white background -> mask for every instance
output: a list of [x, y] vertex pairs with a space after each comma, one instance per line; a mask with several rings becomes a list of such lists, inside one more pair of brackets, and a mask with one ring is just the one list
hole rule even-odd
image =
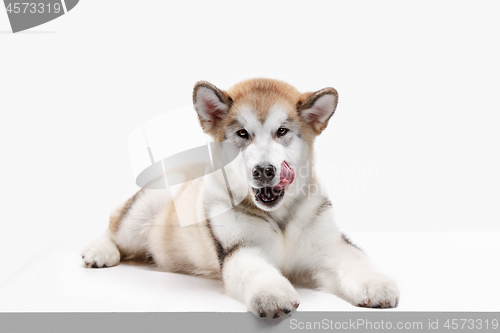
[[[1, 167], [0, 283], [62, 232], [100, 234], [105, 228], [110, 210], [136, 190], [128, 153], [128, 136], [134, 128], [153, 117], [190, 104], [193, 84], [199, 80], [208, 80], [223, 90], [244, 79], [259, 76], [283, 79], [305, 92], [333, 85], [339, 92], [339, 106], [326, 131], [317, 140], [318, 165], [331, 168], [322, 179], [332, 191], [338, 225], [347, 232], [438, 231], [500, 231], [500, 157], [498, 152], [500, 116], [500, 56], [498, 6], [494, 1], [469, 2], [329, 1], [295, 2], [235, 2], [95, 1], [85, 0], [63, 17], [23, 33], [11, 34], [6, 12], [0, 10], [0, 57]], [[476, 242], [454, 244], [489, 257], [498, 264], [498, 253], [481, 253]], [[372, 170], [367, 178], [356, 173], [360, 170]], [[175, 140], [177, 133], [166, 133], [166, 137]]]

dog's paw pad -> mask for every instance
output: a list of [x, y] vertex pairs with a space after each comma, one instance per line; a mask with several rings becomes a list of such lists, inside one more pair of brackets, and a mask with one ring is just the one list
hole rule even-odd
[[[287, 315], [293, 311], [293, 310], [285, 308], [277, 310], [276, 310], [273, 312], [272, 319], [274, 319], [287, 316]], [[259, 314], [259, 317], [263, 318], [267, 317], [267, 314], [261, 309], [258, 310]]]

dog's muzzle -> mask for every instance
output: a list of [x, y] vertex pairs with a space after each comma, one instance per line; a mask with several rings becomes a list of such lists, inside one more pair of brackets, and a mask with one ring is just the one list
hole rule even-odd
[[[281, 197], [283, 197], [285, 193], [285, 189], [293, 182], [295, 175], [294, 171], [285, 161], [281, 163], [280, 181], [277, 185], [273, 186], [267, 186], [259, 188], [253, 188], [255, 195], [255, 200], [260, 201], [266, 205], [270, 205]], [[261, 181], [266, 181], [268, 182], [274, 178], [275, 174], [275, 169], [272, 165], [264, 166], [259, 165], [253, 169], [253, 173], [254, 179]]]

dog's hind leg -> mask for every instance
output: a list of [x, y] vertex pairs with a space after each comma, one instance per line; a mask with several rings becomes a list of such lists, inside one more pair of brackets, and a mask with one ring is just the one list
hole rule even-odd
[[98, 268], [115, 266], [119, 263], [121, 258], [132, 257], [147, 257], [149, 253], [148, 236], [152, 226], [155, 216], [165, 205], [168, 199], [167, 191], [161, 190], [151, 190], [143, 189], [137, 193], [115, 211], [111, 215], [109, 226], [104, 234], [89, 244], [81, 253], [83, 262], [87, 267]]

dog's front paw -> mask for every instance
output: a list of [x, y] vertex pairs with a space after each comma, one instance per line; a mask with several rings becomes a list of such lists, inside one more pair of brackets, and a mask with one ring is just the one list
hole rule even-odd
[[251, 311], [260, 317], [277, 318], [284, 316], [298, 308], [299, 304], [299, 295], [290, 283], [290, 282], [283, 277], [283, 281], [280, 281], [264, 283], [256, 288], [251, 294], [248, 306], [250, 311]]
[[120, 253], [116, 245], [108, 238], [103, 237], [98, 239], [97, 239], [88, 245], [81, 253], [82, 259], [85, 265], [90, 268], [98, 268], [109, 267], [114, 266], [118, 264], [120, 260]]
[[395, 282], [384, 275], [379, 273], [375, 273], [362, 285], [360, 293], [355, 304], [360, 307], [379, 308], [390, 308], [397, 307], [399, 300], [399, 290]]
[[400, 293], [396, 283], [394, 281], [382, 274], [377, 272], [372, 272], [359, 279], [353, 279], [345, 289], [344, 294], [353, 305], [371, 308], [390, 308], [397, 307], [399, 300]]

